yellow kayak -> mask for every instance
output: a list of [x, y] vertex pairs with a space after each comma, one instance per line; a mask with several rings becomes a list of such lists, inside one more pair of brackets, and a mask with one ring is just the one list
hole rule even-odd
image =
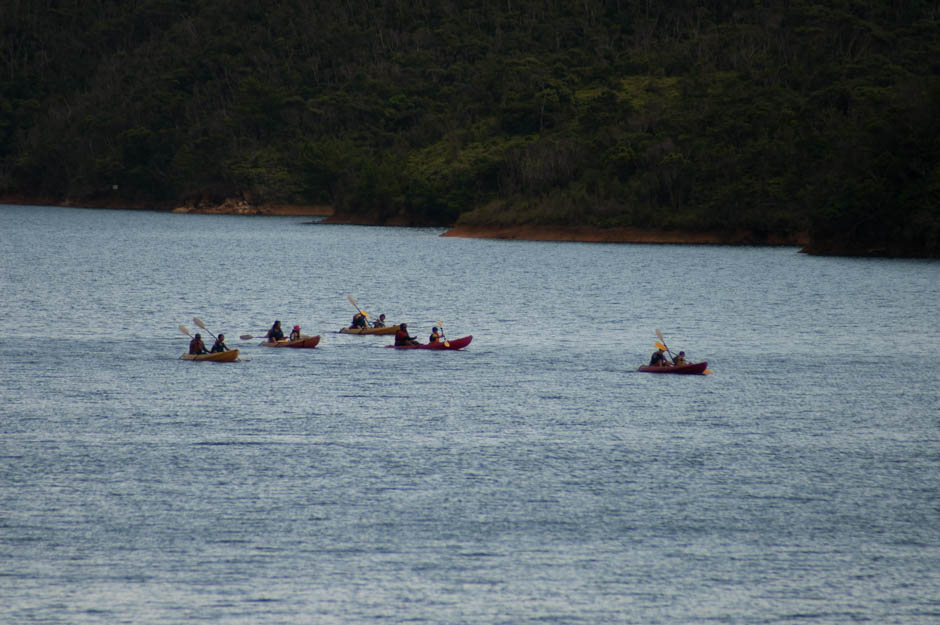
[[179, 358], [183, 360], [198, 361], [230, 362], [237, 359], [239, 353], [239, 349], [229, 350], [229, 351], [201, 354], [184, 354]]
[[395, 325], [393, 326], [389, 326], [377, 328], [365, 327], [367, 328], [351, 328], [347, 327], [339, 330], [339, 333], [369, 335], [388, 335], [395, 334], [401, 326]]

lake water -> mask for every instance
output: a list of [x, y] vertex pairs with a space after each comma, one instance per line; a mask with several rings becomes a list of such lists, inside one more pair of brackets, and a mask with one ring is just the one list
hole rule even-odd
[[[323, 225], [310, 218], [214, 216], [44, 207], [0, 207], [0, 623], [428, 623], [455, 624], [734, 623], [925, 623], [940, 621], [940, 261], [811, 257], [794, 248], [621, 245], [490, 241], [439, 237], [441, 230]], [[451, 338], [472, 333], [474, 342], [458, 353], [384, 349], [390, 338], [338, 335], [354, 314], [347, 293], [368, 313], [407, 323], [423, 341], [437, 320]], [[181, 362], [195, 316], [242, 351], [239, 363]], [[659, 327], [671, 349], [709, 362], [710, 376], [659, 376], [635, 372], [653, 352]], [[314, 350], [270, 350], [238, 335], [262, 335], [275, 319], [323, 338]]]

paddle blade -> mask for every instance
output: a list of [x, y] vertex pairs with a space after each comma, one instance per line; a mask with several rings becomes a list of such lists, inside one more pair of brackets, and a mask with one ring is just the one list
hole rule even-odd
[[368, 319], [370, 316], [368, 313], [359, 308], [358, 304], [355, 298], [351, 295], [347, 295], [348, 300], [357, 310], [361, 314]]
[[178, 327], [181, 332], [189, 336], [191, 336], [187, 328], [181, 324]]
[[706, 368], [703, 372], [705, 374], [711, 374], [714, 372], [711, 370]]
[[658, 329], [655, 329], [656, 336], [657, 336], [660, 342], [665, 343], [661, 329], [657, 328]]
[[656, 342], [655, 344], [658, 349], [665, 350], [667, 349], [665, 345], [664, 344], [660, 342]]
[[240, 340], [250, 340], [254, 338], [254, 336], [249, 334], [243, 334], [245, 335], [240, 335]]
[[209, 335], [213, 337], [213, 338], [217, 338], [216, 337], [205, 325], [199, 318], [195, 317], [193, 319], [194, 323], [202, 329], [209, 333]]

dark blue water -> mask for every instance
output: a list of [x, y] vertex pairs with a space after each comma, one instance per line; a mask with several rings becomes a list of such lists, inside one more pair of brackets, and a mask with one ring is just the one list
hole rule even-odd
[[[0, 222], [0, 622], [21, 623], [911, 623], [940, 621], [940, 262], [809, 257], [792, 248], [562, 244], [440, 238], [440, 230], [327, 226], [305, 218], [262, 218], [1, 206]], [[336, 334], [354, 314], [348, 293], [370, 314], [406, 322], [422, 340], [439, 320], [450, 337], [475, 336], [464, 352], [401, 352], [383, 347], [390, 339]], [[657, 376], [635, 372], [653, 350], [658, 327], [672, 349], [709, 362], [711, 376]], [[180, 361], [196, 316], [242, 351], [240, 362], [225, 364]], [[275, 318], [323, 338], [315, 350], [270, 350], [237, 336], [262, 334]]]

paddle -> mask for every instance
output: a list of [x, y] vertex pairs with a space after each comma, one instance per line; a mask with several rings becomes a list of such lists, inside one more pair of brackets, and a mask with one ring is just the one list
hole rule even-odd
[[450, 347], [450, 343], [446, 339], [444, 330], [442, 322], [438, 320], [437, 323], [438, 327], [440, 330], [441, 334], [441, 338], [445, 339], [444, 340], [444, 346], [446, 347]]
[[[250, 334], [244, 334], [239, 336], [239, 340], [251, 340], [257, 338], [264, 338], [265, 341], [271, 342], [273, 340], [268, 338], [267, 334], [263, 337], [257, 336]], [[278, 342], [287, 342], [289, 339], [282, 339]]]
[[370, 318], [370, 315], [364, 311], [360, 309], [355, 298], [351, 295], [347, 295], [348, 301], [356, 308], [358, 312], [366, 318]]
[[209, 333], [213, 338], [217, 338], [205, 325], [199, 318], [195, 317], [194, 316], [193, 321], [193, 322], [202, 329]]
[[267, 337], [268, 336], [262, 337], [256, 337], [253, 335], [247, 334], [238, 336], [240, 340], [250, 340], [256, 338], [263, 338], [267, 342], [289, 342], [289, 339], [283, 339], [276, 341]]
[[668, 352], [673, 361], [673, 365], [675, 362], [675, 357], [666, 345], [661, 330], [657, 328], [655, 331], [657, 336], [662, 344], [661, 348], [657, 343], [657, 347], [664, 349]]

